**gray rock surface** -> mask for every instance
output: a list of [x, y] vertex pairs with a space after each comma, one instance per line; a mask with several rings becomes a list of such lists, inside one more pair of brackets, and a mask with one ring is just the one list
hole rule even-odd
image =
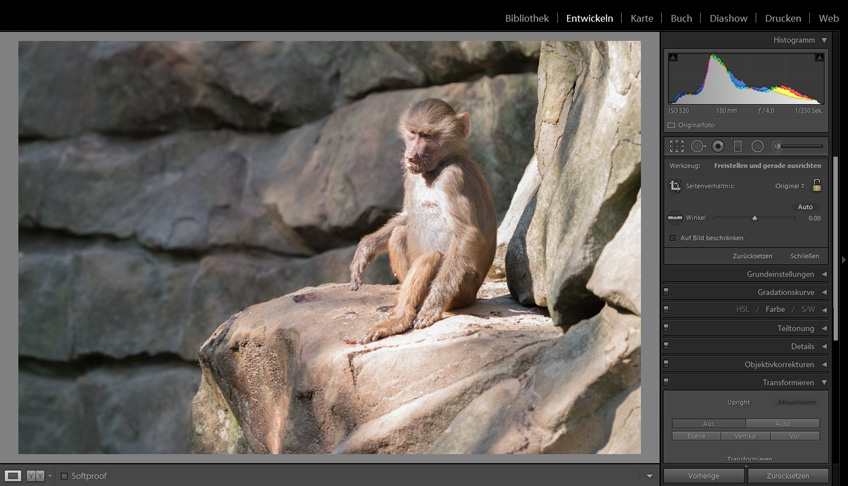
[[51, 143], [41, 142], [23, 145], [20, 152], [19, 175], [21, 187], [19, 194], [19, 219], [22, 226], [55, 229], [79, 235], [107, 235], [123, 239], [132, 238], [151, 249], [200, 251], [229, 246], [259, 248], [282, 254], [306, 256], [314, 253], [297, 233], [283, 221], [276, 208], [262, 203], [247, 159], [254, 154], [235, 149], [241, 137], [231, 132], [199, 132], [166, 136], [136, 141], [93, 135]]
[[[112, 243], [100, 240], [89, 242], [57, 238], [47, 241], [23, 235], [19, 263], [19, 291], [23, 297], [19, 307], [19, 352], [21, 356], [54, 361], [68, 361], [94, 354], [122, 358], [143, 354], [178, 354], [190, 362], [196, 359], [198, 349], [221, 320], [245, 307], [303, 287], [330, 281], [345, 281], [349, 279], [348, 267], [355, 250], [354, 246], [334, 250], [306, 259], [250, 256], [232, 252], [209, 255], [198, 261], [145, 250], [129, 243]], [[369, 283], [394, 281], [388, 266], [388, 257], [384, 255], [369, 266], [363, 277]]]
[[56, 373], [26, 365], [19, 373], [19, 452], [23, 454], [36, 453], [47, 454], [59, 451], [66, 453], [178, 453], [183, 451], [186, 443], [184, 431], [188, 423], [191, 398], [197, 389], [199, 381], [195, 366], [187, 363], [164, 363], [160, 364], [125, 364], [82, 372], [76, 376], [68, 376], [73, 370]]
[[[507, 251], [525, 212], [525, 208], [534, 201], [541, 181], [541, 176], [538, 171], [538, 163], [535, 155], [527, 165], [510, 203], [509, 208], [499, 226], [497, 236], [497, 249], [493, 267], [498, 277], [505, 276], [506, 263], [505, 262]], [[528, 222], [525, 217], [525, 227], [517, 232], [521, 234], [526, 233], [526, 223]], [[524, 242], [516, 242], [519, 244]]]
[[90, 451], [95, 447], [86, 440], [87, 431], [83, 419], [82, 402], [78, 386], [74, 380], [45, 373], [33, 373], [21, 368], [18, 377], [18, 450], [19, 454], [36, 453], [54, 453], [59, 450], [68, 453], [84, 453]]
[[574, 324], [597, 313], [604, 303], [585, 288], [601, 251], [622, 225], [634, 202], [640, 185], [641, 149], [641, 69], [640, 46], [638, 42], [579, 43], [575, 42], [543, 43], [539, 72], [539, 108], [537, 112], [536, 151], [542, 181], [535, 199], [527, 205], [523, 218], [514, 234], [506, 259], [506, 273], [511, 292], [520, 302], [548, 307], [555, 322], [564, 325]]
[[533, 154], [530, 142], [535, 105], [536, 75], [528, 74], [484, 78], [476, 82], [377, 94], [337, 110], [322, 120], [278, 135], [242, 134], [230, 131], [184, 132], [139, 140], [87, 134], [70, 140], [22, 144], [19, 166], [19, 223], [25, 227], [54, 229], [80, 235], [108, 235], [123, 239], [134, 238], [147, 248], [194, 252], [233, 247], [262, 250], [284, 255], [301, 256], [356, 243], [360, 236], [374, 230], [400, 209], [402, 199], [401, 142], [397, 134], [397, 116], [410, 101], [431, 97], [447, 98], [459, 110], [471, 111], [472, 135], [468, 145], [482, 167], [500, 208], [506, 209], [529, 154]]
[[203, 42], [183, 41], [179, 42], [23, 42], [19, 44], [20, 73], [19, 90], [20, 135], [25, 138], [62, 138], [93, 132], [120, 134], [143, 134], [226, 128], [250, 131], [287, 129], [319, 120], [336, 109], [373, 92], [421, 87], [465, 80], [482, 75], [534, 71], [540, 44], [529, 42]]
[[603, 250], [596, 264], [591, 277], [587, 285], [588, 289], [608, 303], [641, 316], [641, 252], [636, 250], [641, 249], [641, 189], [637, 199], [624, 223], [615, 236]]

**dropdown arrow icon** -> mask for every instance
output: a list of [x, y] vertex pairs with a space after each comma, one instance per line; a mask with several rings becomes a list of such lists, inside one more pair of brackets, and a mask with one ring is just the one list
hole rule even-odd
[[649, 479], [653, 477], [653, 473], [646, 473], [647, 478], [649, 478]]
[[827, 381], [828, 380], [824, 379], [822, 381], [823, 385], [826, 385]]

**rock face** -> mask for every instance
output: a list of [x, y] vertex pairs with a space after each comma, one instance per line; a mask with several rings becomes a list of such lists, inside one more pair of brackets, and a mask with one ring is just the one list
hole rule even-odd
[[518, 225], [522, 222], [522, 218], [528, 205], [534, 205], [537, 191], [541, 182], [541, 176], [538, 171], [538, 163], [535, 155], [528, 164], [516, 190], [509, 207], [498, 229], [497, 240], [497, 250], [493, 265], [497, 272], [505, 274], [505, 261], [507, 252]]
[[19, 450], [29, 453], [48, 454], [60, 450], [64, 453], [181, 453], [186, 443], [184, 428], [189, 413], [191, 398], [196, 391], [199, 380], [195, 365], [175, 361], [146, 364], [136, 361], [92, 368], [69, 378], [76, 370], [54, 365], [24, 364], [19, 371]]
[[536, 151], [541, 182], [535, 197], [527, 205], [510, 242], [506, 257], [506, 272], [511, 294], [522, 303], [547, 306], [557, 324], [569, 325], [596, 314], [604, 303], [585, 287], [600, 253], [625, 221], [639, 189], [641, 169], [641, 51], [639, 42], [579, 43], [543, 43], [539, 72], [539, 108], [537, 112]]
[[505, 211], [532, 148], [529, 141], [535, 104], [530, 97], [536, 86], [535, 74], [502, 76], [424, 89], [380, 93], [338, 109], [322, 120], [276, 135], [239, 133], [228, 130], [179, 133], [136, 140], [91, 134], [54, 142], [41, 141], [22, 145], [20, 153], [19, 223], [22, 227], [51, 229], [78, 235], [101, 235], [135, 240], [145, 247], [170, 251], [208, 252], [222, 248], [242, 248], [300, 257], [356, 243], [359, 237], [377, 228], [399, 209], [402, 201], [402, 174], [399, 162], [402, 145], [396, 132], [397, 116], [411, 100], [437, 96], [473, 113], [469, 147], [493, 189], [498, 208]]
[[22, 42], [19, 47], [20, 69], [19, 131], [22, 138], [67, 138], [90, 132], [121, 134], [157, 133], [224, 128], [252, 131], [277, 130], [305, 125], [319, 120], [338, 108], [374, 92], [425, 87], [463, 81], [482, 75], [536, 71], [539, 43], [531, 42], [206, 42]]
[[[246, 309], [223, 323], [201, 348], [202, 383], [194, 402], [188, 440], [190, 453], [496, 453], [597, 452], [603, 449], [639, 453], [639, 400], [626, 399], [639, 391], [630, 385], [640, 374], [640, 319], [611, 309], [564, 332], [538, 309], [520, 307], [509, 297], [505, 283], [485, 283], [475, 305], [459, 310], [430, 328], [392, 337], [367, 345], [346, 345], [387, 314], [383, 306], [396, 295], [397, 286], [367, 286], [353, 293], [344, 284], [312, 287]], [[630, 420], [627, 430], [612, 428], [616, 421]]]
[[[184, 452], [191, 394], [183, 393], [198, 383], [197, 350], [221, 322], [237, 311], [307, 286], [347, 281], [355, 244], [400, 208], [402, 191], [397, 117], [408, 102], [436, 95], [470, 112], [472, 132], [468, 145], [493, 188], [499, 211], [505, 211], [526, 163], [532, 157], [539, 42], [330, 42], [20, 42], [19, 47], [19, 301], [20, 417], [27, 425], [19, 446], [20, 452]], [[367, 283], [394, 283], [385, 256], [368, 267]], [[158, 430], [144, 410], [157, 410], [170, 431]], [[169, 370], [179, 374], [180, 391], [173, 390]], [[164, 399], [155, 389], [171, 392], [172, 399]], [[122, 412], [122, 399], [135, 401]]]
[[593, 271], [592, 276], [587, 284], [587, 289], [611, 304], [641, 316], [641, 253], [637, 250], [641, 249], [641, 189], [636, 201], [623, 225], [614, 238], [603, 250]]
[[[20, 240], [26, 252], [19, 261], [19, 291], [23, 297], [19, 309], [19, 352], [21, 356], [59, 362], [74, 361], [92, 355], [126, 358], [142, 354], [174, 354], [190, 362], [195, 362], [198, 348], [211, 332], [209, 322], [219, 322], [236, 310], [317, 282], [349, 280], [348, 266], [353, 256], [354, 246], [333, 250], [305, 259], [251, 256], [232, 252], [212, 254], [199, 259], [179, 258], [143, 249], [131, 244], [102, 241], [84, 243], [66, 238], [36, 239], [27, 235]], [[367, 269], [365, 279], [370, 283], [391, 281], [393, 277], [388, 269], [387, 255]]]

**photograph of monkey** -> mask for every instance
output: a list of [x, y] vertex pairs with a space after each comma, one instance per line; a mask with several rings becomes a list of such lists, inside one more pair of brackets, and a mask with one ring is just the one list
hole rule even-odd
[[427, 99], [409, 106], [400, 117], [398, 130], [405, 143], [403, 158], [404, 176], [404, 201], [402, 210], [379, 230], [362, 239], [351, 263], [351, 290], [359, 290], [363, 269], [379, 253], [389, 251], [392, 270], [403, 286], [397, 300], [397, 314], [369, 330], [360, 342], [366, 343], [413, 328], [427, 328], [440, 318], [444, 310], [468, 305], [474, 301], [494, 258], [497, 239], [497, 216], [489, 187], [476, 163], [472, 160], [464, 142], [470, 133], [468, 113], [456, 114], [452, 107], [442, 100]]
[[641, 45], [631, 41], [213, 41], [192, 40], [86, 41], [19, 43], [19, 200], [18, 447], [21, 454], [332, 454], [638, 454], [641, 449]]

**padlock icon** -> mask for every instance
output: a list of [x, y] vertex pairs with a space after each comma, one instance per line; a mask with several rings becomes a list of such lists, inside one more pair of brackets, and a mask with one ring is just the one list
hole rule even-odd
[[813, 180], [812, 191], [815, 192], [821, 192], [822, 190], [821, 180], [817, 178]]

